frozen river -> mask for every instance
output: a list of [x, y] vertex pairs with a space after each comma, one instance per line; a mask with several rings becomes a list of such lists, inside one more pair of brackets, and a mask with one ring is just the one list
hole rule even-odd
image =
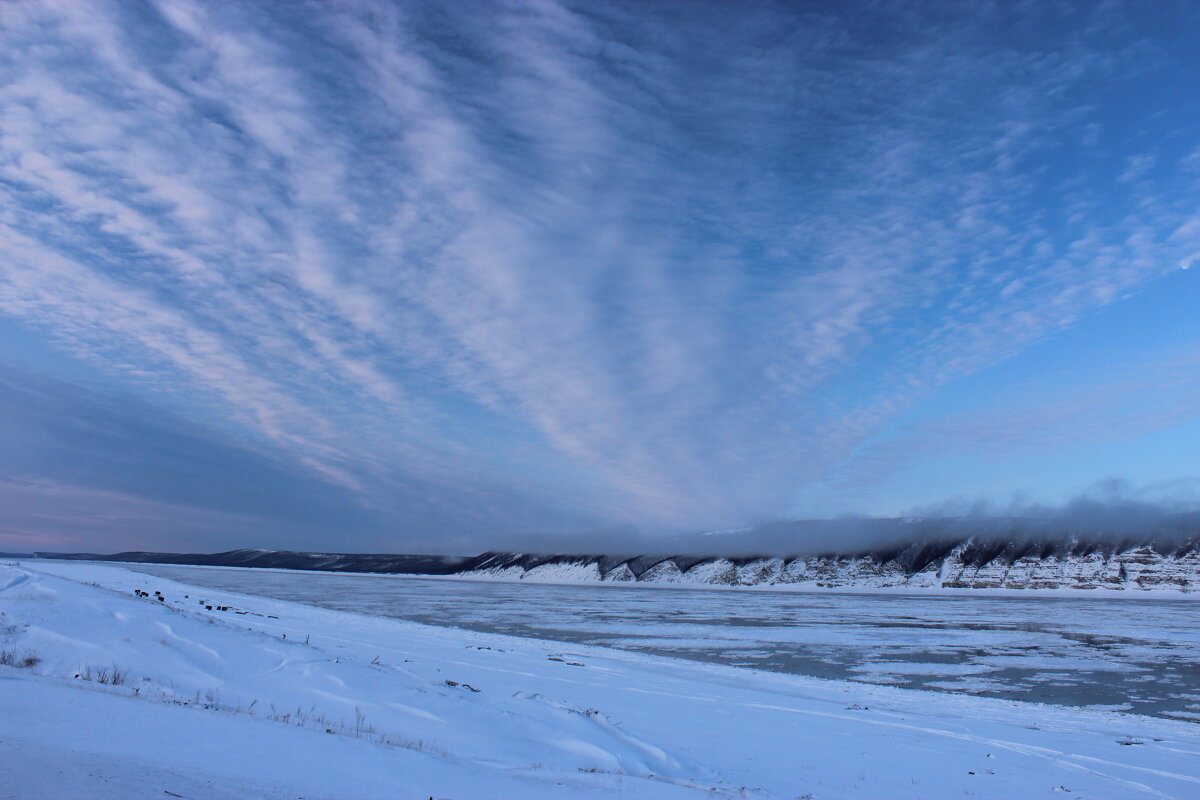
[[1091, 706], [1200, 721], [1200, 601], [1155, 599], [833, 594], [490, 582], [155, 565], [123, 565], [137, 571], [196, 585], [438, 625], [612, 647], [805, 675], [1066, 705]]

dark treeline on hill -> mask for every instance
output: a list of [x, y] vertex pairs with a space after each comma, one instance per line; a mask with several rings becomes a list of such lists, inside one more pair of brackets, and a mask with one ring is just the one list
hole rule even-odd
[[394, 554], [339, 554], [251, 549], [239, 549], [225, 552], [206, 554], [188, 554], [133, 551], [108, 555], [85, 553], [37, 553], [35, 557], [55, 559], [107, 561], [163, 564], [350, 572], [433, 575], [450, 575], [461, 571], [475, 558], [455, 556]]

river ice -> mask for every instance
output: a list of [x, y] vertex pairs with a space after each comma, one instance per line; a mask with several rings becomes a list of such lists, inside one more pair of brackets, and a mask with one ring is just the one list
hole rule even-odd
[[617, 648], [795, 674], [1064, 705], [1102, 708], [1188, 720], [1200, 720], [1200, 603], [1190, 599], [840, 594], [573, 585], [480, 582], [422, 578], [130, 564], [129, 569], [208, 587], [440, 625]]

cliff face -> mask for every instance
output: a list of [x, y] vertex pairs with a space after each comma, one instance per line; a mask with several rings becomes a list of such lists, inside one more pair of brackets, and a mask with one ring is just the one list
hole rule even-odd
[[1143, 590], [1200, 591], [1200, 549], [1195, 541], [1172, 545], [1104, 546], [1079, 542], [1011, 544], [969, 539], [961, 542], [913, 545], [898, 551], [849, 555], [832, 554], [802, 557], [712, 558], [678, 557], [617, 559], [593, 556], [538, 556], [490, 553], [487, 561], [455, 573], [461, 576], [559, 582], [625, 581], [703, 585], [751, 586], [772, 585], [793, 588], [1031, 589], [1065, 589], [1135, 591]]
[[89, 554], [38, 554], [42, 557], [132, 562], [449, 576], [481, 579], [560, 583], [612, 582], [829, 589], [889, 588], [928, 589], [1059, 589], [1127, 591], [1163, 590], [1183, 592], [1200, 591], [1200, 538], [1167, 542], [1091, 542], [1073, 539], [1011, 541], [982, 537], [944, 541], [920, 542], [890, 549], [857, 553], [780, 557], [561, 555], [491, 552], [472, 557], [306, 553], [286, 551], [242, 550], [213, 554], [124, 553], [108, 556]]

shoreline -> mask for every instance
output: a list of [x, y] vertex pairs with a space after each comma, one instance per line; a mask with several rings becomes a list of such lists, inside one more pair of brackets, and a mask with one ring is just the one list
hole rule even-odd
[[801, 594], [872, 595], [930, 597], [1022, 598], [1120, 600], [1124, 599], [1200, 601], [1200, 592], [1184, 590], [1093, 588], [1040, 589], [913, 587], [816, 587], [782, 583], [735, 585], [679, 581], [656, 581], [545, 580], [516, 577], [472, 575], [433, 575], [406, 573], [361, 572], [345, 570], [294, 569], [290, 568], [145, 562], [99, 561], [50, 559], [17, 559], [37, 563], [76, 563], [98, 565], [113, 565], [135, 568], [139, 566], [196, 569], [243, 570], [271, 573], [332, 575], [484, 583], [496, 583], [574, 587], [578, 586], [635, 589]]

